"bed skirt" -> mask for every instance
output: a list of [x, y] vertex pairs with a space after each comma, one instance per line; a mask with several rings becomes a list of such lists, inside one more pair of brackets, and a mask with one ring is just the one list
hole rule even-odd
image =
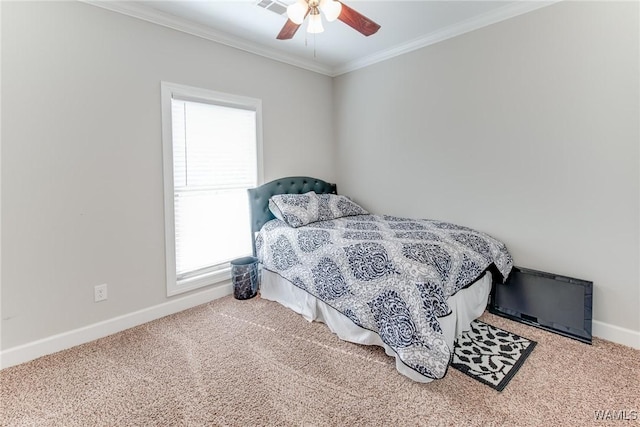
[[[353, 321], [322, 301], [292, 284], [277, 274], [266, 270], [262, 270], [260, 292], [262, 298], [278, 302], [284, 306], [298, 313], [309, 321], [318, 321], [327, 324], [330, 330], [343, 340], [364, 345], [376, 345], [384, 348], [387, 355], [391, 356], [396, 358], [396, 369], [402, 374], [418, 382], [429, 382], [433, 380], [422, 375], [404, 364], [393, 350], [383, 342], [377, 333], [357, 326]], [[467, 288], [461, 290], [447, 300], [452, 311], [450, 315], [439, 319], [447, 344], [452, 351], [455, 338], [470, 328], [470, 323], [485, 311], [492, 282], [491, 272], [486, 272], [484, 276]]]

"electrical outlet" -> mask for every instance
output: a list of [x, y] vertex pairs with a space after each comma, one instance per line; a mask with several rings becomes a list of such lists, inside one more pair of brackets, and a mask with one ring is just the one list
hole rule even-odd
[[102, 301], [107, 299], [107, 284], [103, 284], [99, 285], [94, 286], [94, 302], [97, 302]]

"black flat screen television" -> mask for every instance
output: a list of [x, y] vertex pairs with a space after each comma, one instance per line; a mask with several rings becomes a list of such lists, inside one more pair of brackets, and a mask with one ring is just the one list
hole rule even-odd
[[489, 306], [489, 312], [557, 333], [590, 344], [592, 340], [592, 302], [593, 282], [519, 267], [514, 267], [505, 283], [499, 283], [494, 286]]

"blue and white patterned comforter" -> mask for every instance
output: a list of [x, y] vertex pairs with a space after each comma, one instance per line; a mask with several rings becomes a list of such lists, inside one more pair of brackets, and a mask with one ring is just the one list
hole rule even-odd
[[296, 286], [312, 294], [348, 317], [359, 326], [377, 332], [383, 341], [394, 350], [403, 363], [428, 378], [439, 379], [445, 375], [452, 351], [446, 344], [438, 319], [451, 313], [447, 298], [476, 281], [493, 264], [505, 279], [512, 268], [512, 259], [504, 244], [484, 233], [445, 222], [372, 215], [357, 215], [313, 223], [299, 228], [292, 228], [282, 221], [275, 219], [265, 224], [256, 239], [257, 254], [264, 268], [279, 274]]

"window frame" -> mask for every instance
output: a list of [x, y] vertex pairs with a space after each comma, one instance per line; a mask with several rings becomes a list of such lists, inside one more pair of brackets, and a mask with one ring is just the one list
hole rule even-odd
[[[196, 276], [178, 280], [176, 270], [175, 227], [173, 139], [172, 132], [172, 124], [171, 101], [174, 97], [183, 100], [255, 111], [256, 115], [256, 147], [257, 181], [258, 185], [263, 184], [262, 115], [262, 103], [260, 99], [231, 94], [173, 83], [161, 81], [161, 109], [163, 158], [164, 198], [165, 239], [166, 283], [167, 296], [172, 296], [203, 287], [230, 280], [231, 276], [231, 265], [221, 269]], [[250, 224], [247, 224], [248, 235], [250, 235]]]

